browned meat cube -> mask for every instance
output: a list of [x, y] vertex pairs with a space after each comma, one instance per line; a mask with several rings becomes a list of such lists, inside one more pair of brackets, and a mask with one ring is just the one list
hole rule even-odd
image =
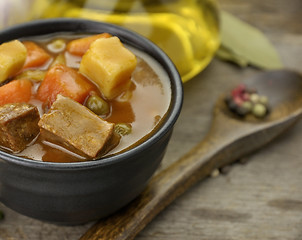
[[49, 112], [43, 115], [39, 123], [41, 135], [45, 140], [56, 143], [80, 154], [86, 156], [93, 158], [97, 156], [106, 146], [106, 143], [109, 142], [113, 133], [114, 124], [104, 120], [92, 112], [86, 107], [71, 99], [60, 95], [58, 95], [57, 99], [53, 104]]
[[35, 106], [25, 103], [11, 103], [0, 106], [0, 145], [11, 150], [13, 152], [20, 152], [25, 149], [28, 144], [39, 134], [39, 129], [38, 122], [40, 118], [38, 110]]

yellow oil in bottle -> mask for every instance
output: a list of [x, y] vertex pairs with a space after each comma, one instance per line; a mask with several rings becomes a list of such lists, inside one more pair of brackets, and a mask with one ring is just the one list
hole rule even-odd
[[46, 18], [63, 17], [82, 18], [106, 22], [116, 24], [122, 26], [139, 33], [151, 40], [164, 50], [172, 60], [176, 66], [184, 82], [192, 78], [206, 67], [213, 57], [219, 45], [218, 13], [215, 0], [110, 0], [43, 0], [37, 0], [32, 9], [31, 18]]

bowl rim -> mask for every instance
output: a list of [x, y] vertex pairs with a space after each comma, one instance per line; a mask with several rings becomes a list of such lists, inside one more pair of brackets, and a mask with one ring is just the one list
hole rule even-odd
[[[133, 156], [138, 152], [144, 151], [151, 145], [167, 133], [174, 125], [180, 113], [183, 102], [183, 84], [180, 76], [174, 64], [167, 54], [151, 41], [137, 33], [120, 26], [99, 21], [74, 18], [55, 18], [51, 19], [44, 19], [36, 20], [8, 27], [0, 31], [0, 43], [15, 39], [18, 39], [55, 33], [66, 33], [70, 32], [77, 33], [96, 33], [109, 31], [113, 35], [117, 35], [123, 42], [142, 50], [160, 63], [169, 76], [171, 87], [171, 102], [163, 123], [157, 130], [142, 143], [116, 155], [108, 156], [93, 160], [68, 163], [46, 162], [29, 159], [11, 154], [0, 150], [0, 159], [11, 163], [32, 168], [37, 168], [51, 170], [61, 170], [82, 169], [105, 166], [123, 161], [127, 158]], [[58, 31], [58, 23], [60, 29], [63, 26], [70, 26], [80, 30], [77, 32], [70, 30]], [[40, 27], [38, 35], [35, 30]], [[23, 31], [22, 35], [19, 34]]]

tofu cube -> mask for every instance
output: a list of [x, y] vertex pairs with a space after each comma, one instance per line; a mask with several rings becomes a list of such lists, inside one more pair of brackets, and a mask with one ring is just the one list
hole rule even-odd
[[7, 148], [11, 151], [16, 153], [20, 152], [26, 148], [39, 133], [39, 129], [38, 122], [40, 118], [38, 110], [35, 106], [25, 103], [13, 103], [11, 104], [7, 104], [0, 106], [0, 145], [1, 145]]
[[104, 120], [79, 103], [70, 98], [58, 95], [56, 100], [51, 107], [49, 112], [43, 115], [39, 123], [41, 135], [45, 140], [58, 144], [85, 157], [95, 158], [101, 151], [105, 149], [107, 141], [110, 141], [113, 134], [114, 124]]
[[14, 41], [7, 42], [0, 45], [0, 83], [4, 81], [8, 78], [13, 76], [19, 72], [22, 68], [25, 62], [27, 55], [27, 51], [25, 46], [18, 40], [14, 40]]
[[97, 84], [105, 97], [108, 99], [113, 99], [119, 95], [129, 87], [131, 79], [131, 75], [134, 70], [136, 66], [137, 62], [136, 56], [122, 44], [118, 37], [111, 37], [109, 38], [101, 38], [94, 41], [90, 46], [90, 47], [84, 55], [81, 61], [79, 71], [84, 75]]

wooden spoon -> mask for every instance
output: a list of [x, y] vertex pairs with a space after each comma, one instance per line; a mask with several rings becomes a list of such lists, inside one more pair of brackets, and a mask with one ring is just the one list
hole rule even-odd
[[127, 206], [108, 218], [100, 220], [85, 233], [80, 240], [124, 240], [133, 239], [155, 216], [175, 199], [195, 183], [210, 175], [212, 171], [234, 161], [243, 156], [252, 152], [268, 143], [291, 126], [299, 119], [302, 114], [302, 76], [294, 72], [285, 70], [279, 70], [260, 74], [244, 82], [249, 86], [258, 90], [259, 94], [267, 96], [271, 107], [271, 113], [264, 119], [241, 119], [232, 114], [227, 108], [223, 100], [223, 97], [218, 100], [214, 110], [213, 124], [205, 139], [198, 144], [190, 151], [181, 158], [152, 178], [144, 192], [136, 199]]

